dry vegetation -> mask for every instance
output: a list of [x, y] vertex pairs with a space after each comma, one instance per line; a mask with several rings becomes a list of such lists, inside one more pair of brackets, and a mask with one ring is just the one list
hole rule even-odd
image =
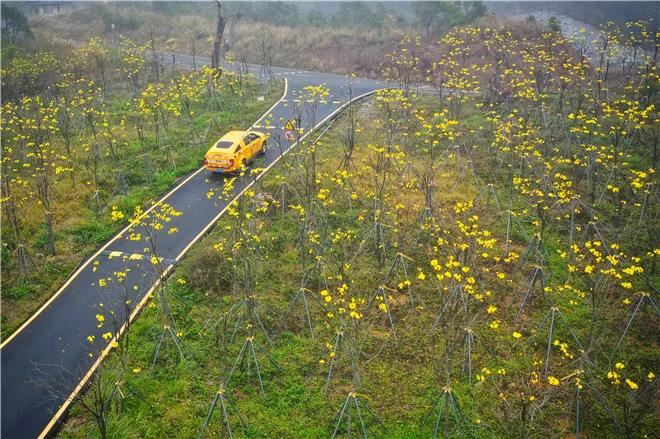
[[[266, 53], [272, 54], [272, 65], [307, 69], [335, 73], [358, 73], [363, 76], [374, 77], [379, 75], [379, 65], [388, 49], [399, 40], [406, 29], [395, 26], [377, 29], [371, 29], [276, 25], [239, 19], [229, 16], [224, 38], [225, 50], [235, 59], [257, 64], [263, 62]], [[56, 41], [78, 45], [95, 36], [110, 41], [113, 37], [109, 22], [117, 22], [114, 38], [123, 35], [139, 42], [146, 42], [150, 40], [152, 32], [162, 50], [166, 52], [173, 49], [180, 53], [209, 57], [211, 52], [211, 43], [208, 38], [214, 30], [214, 15], [190, 14], [180, 14], [164, 16], [160, 13], [143, 9], [125, 8], [110, 4], [102, 13], [93, 8], [77, 10], [68, 15], [53, 17], [33, 17], [31, 23], [36, 32]]]
[[[273, 66], [277, 66], [345, 74], [355, 73], [360, 76], [376, 78], [381, 76], [381, 64], [387, 59], [386, 54], [401, 41], [403, 35], [420, 31], [412, 26], [392, 23], [382, 27], [337, 27], [304, 25], [271, 24], [229, 15], [223, 43], [226, 55], [238, 61], [260, 64], [268, 57]], [[145, 8], [125, 7], [110, 4], [102, 8], [84, 8], [63, 16], [53, 17], [32, 17], [31, 22], [35, 31], [52, 40], [67, 44], [80, 45], [92, 36], [110, 41], [123, 35], [139, 42], [148, 42], [153, 35], [160, 49], [165, 53], [173, 51], [209, 58], [212, 45], [209, 38], [213, 32], [215, 16], [210, 13], [181, 13], [168, 15]], [[545, 25], [527, 21], [512, 23], [491, 16], [486, 18], [476, 18], [476, 25], [501, 26], [506, 25], [517, 38], [537, 37]], [[443, 45], [438, 34], [427, 35], [423, 33], [418, 39], [421, 44], [418, 51], [424, 62], [431, 63], [435, 56], [443, 50]], [[472, 51], [468, 56], [472, 62], [484, 54]], [[113, 33], [110, 29], [110, 22], [115, 23], [116, 29]], [[296, 23], [296, 16], [289, 18], [288, 23]]]

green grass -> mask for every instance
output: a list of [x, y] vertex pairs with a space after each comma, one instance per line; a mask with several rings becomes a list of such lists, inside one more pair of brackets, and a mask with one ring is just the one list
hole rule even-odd
[[[27, 247], [33, 264], [28, 279], [19, 280], [17, 276], [17, 268], [9, 254], [3, 254], [2, 274], [3, 278], [2, 299], [2, 338], [7, 337], [45, 301], [55, 292], [73, 270], [125, 224], [112, 222], [106, 208], [99, 214], [90, 200], [89, 188], [80, 183], [90, 177], [84, 174], [84, 164], [76, 163], [80, 170], [76, 174], [77, 184], [73, 184], [68, 176], [56, 181], [54, 190], [57, 195], [55, 218], [55, 236], [56, 256], [44, 257], [46, 234], [41, 225], [43, 220], [40, 211], [28, 212], [22, 220], [25, 228], [24, 235], [28, 236]], [[282, 95], [282, 84], [277, 82], [265, 86], [252, 81], [247, 86], [245, 99], [224, 91], [220, 98], [224, 103], [225, 110], [215, 109], [204, 99], [193, 107], [197, 114], [195, 125], [200, 135], [204, 134], [212, 119], [217, 121], [209, 132], [207, 140], [199, 144], [189, 144], [187, 140], [188, 126], [184, 119], [171, 121], [165, 144], [173, 144], [172, 153], [176, 169], [163, 151], [146, 149], [153, 172], [152, 179], [148, 178], [143, 160], [135, 157], [145, 153], [132, 126], [126, 126], [126, 143], [121, 151], [121, 166], [124, 170], [128, 189], [126, 194], [112, 195], [113, 175], [105, 175], [104, 197], [109, 207], [115, 205], [128, 216], [139, 206], [145, 206], [171, 188], [179, 178], [198, 168], [206, 151], [216, 135], [231, 129], [243, 129], [253, 123]], [[108, 106], [117, 120], [129, 97], [125, 91], [118, 90], [108, 98]], [[3, 241], [12, 240], [6, 228], [3, 234]], [[266, 98], [261, 102], [255, 98], [261, 94]]]
[[[479, 292], [489, 290], [493, 295], [482, 302], [470, 299], [469, 310], [476, 318], [468, 323], [477, 333], [473, 358], [473, 375], [489, 373], [486, 382], [467, 383], [462, 345], [447, 357], [444, 353], [452, 329], [463, 335], [463, 327], [431, 331], [443, 301], [443, 293], [429, 282], [416, 282], [417, 267], [432, 276], [429, 260], [436, 255], [422, 245], [417, 245], [410, 227], [422, 207], [419, 195], [390, 181], [388, 203], [405, 203], [400, 220], [400, 250], [413, 259], [409, 267], [416, 297], [423, 298], [423, 305], [411, 306], [404, 291], [391, 292], [397, 339], [391, 336], [385, 316], [377, 310], [366, 311], [361, 330], [358, 395], [377, 415], [364, 414], [370, 438], [431, 438], [438, 411], [425, 418], [447, 384], [446, 373], [451, 374], [451, 390], [460, 403], [463, 424], [450, 423], [449, 437], [502, 438], [569, 434], [572, 428], [572, 402], [575, 386], [570, 382], [556, 390], [543, 381], [535, 387], [529, 383], [530, 372], [541, 369], [547, 341], [548, 321], [539, 326], [549, 309], [543, 299], [546, 294], [558, 302], [569, 324], [584, 341], [590, 303], [569, 291], [546, 293], [535, 289], [520, 323], [513, 323], [533, 261], [516, 270], [516, 263], [495, 265], [510, 275], [506, 282], [479, 281]], [[152, 374], [148, 370], [161, 323], [155, 304], [146, 309], [131, 329], [131, 344], [125, 377], [155, 408], [135, 397], [125, 398], [110, 415], [114, 437], [197, 437], [211, 401], [238, 355], [246, 334], [240, 331], [233, 343], [226, 342], [228, 330], [214, 326], [241, 296], [232, 290], [230, 250], [216, 251], [213, 245], [224, 241], [237, 227], [236, 220], [224, 215], [209, 236], [194, 246], [166, 286], [189, 360], [179, 362], [175, 348], [169, 343]], [[260, 356], [266, 395], [261, 395], [256, 376], [242, 372], [234, 376], [226, 392], [247, 424], [244, 428], [234, 414], [230, 418], [236, 437], [286, 437], [307, 438], [330, 437], [335, 427], [334, 419], [353, 382], [346, 351], [340, 349], [327, 396], [323, 391], [328, 370], [329, 348], [336, 334], [333, 320], [325, 318], [326, 310], [311, 304], [315, 328], [313, 338], [308, 333], [300, 304], [282, 326], [281, 318], [301, 282], [300, 251], [296, 243], [300, 226], [298, 214], [285, 206], [299, 202], [290, 193], [284, 205], [254, 217], [259, 228], [260, 252], [256, 260], [254, 293], [262, 305], [261, 315], [274, 341], [271, 349], [258, 330], [254, 338], [272, 354], [282, 368], [278, 370]], [[435, 205], [441, 226], [455, 233], [455, 222], [467, 218], [453, 213], [454, 202], [474, 200], [478, 192], [470, 179], [460, 177], [465, 161], [454, 157], [442, 162], [443, 177]], [[372, 223], [358, 219], [370, 209], [369, 201], [349, 203], [343, 197], [331, 206], [316, 229], [327, 238], [339, 227], [365, 235]], [[383, 144], [384, 130], [371, 100], [361, 105], [356, 168], [372, 164], [373, 157], [365, 145]], [[345, 120], [341, 119], [328, 131], [317, 149], [321, 186], [325, 188], [339, 163]], [[371, 251], [354, 260], [350, 269], [351, 291], [366, 299], [384, 275]], [[282, 183], [295, 187], [295, 154], [286, 157], [254, 187], [254, 192], [279, 196]], [[557, 255], [566, 238], [551, 228], [544, 243], [550, 284], [559, 286], [567, 279], [566, 264]], [[503, 256], [504, 219], [492, 203], [482, 203], [470, 212], [484, 218], [480, 225], [492, 230], [499, 243], [491, 252]], [[61, 434], [62, 438], [96, 437], [93, 420], [78, 404]], [[595, 432], [605, 438], [616, 437], [611, 423], [597, 404], [591, 404], [585, 417], [586, 433]], [[516, 226], [512, 230], [510, 250], [522, 255], [534, 230], [527, 218], [520, 218], [525, 234]], [[475, 136], [467, 139], [481, 149], [491, 141], [479, 128], [484, 120], [470, 109], [464, 120]], [[553, 347], [551, 373], [572, 373], [574, 363]], [[532, 407], [529, 396], [548, 401], [530, 423], [520, 421], [520, 406]], [[637, 353], [620, 352], [622, 360], [632, 356], [651, 369], [655, 348], [647, 345]], [[553, 338], [569, 343], [569, 350], [577, 355], [577, 347], [567, 326], [558, 322]], [[364, 194], [370, 187], [371, 181], [360, 175], [351, 181], [351, 189]], [[415, 166], [423, 163], [424, 155], [409, 144], [406, 159]], [[217, 413], [204, 437], [217, 437], [222, 433]], [[337, 283], [338, 267], [333, 263], [328, 272], [332, 295]], [[101, 374], [118, 369], [120, 357], [112, 355]], [[308, 284], [314, 296], [325, 287], [317, 275]], [[423, 98], [414, 104], [432, 111], [437, 103]], [[502, 192], [510, 188], [506, 171], [501, 172]], [[509, 193], [514, 210], [519, 210], [523, 201]], [[489, 322], [496, 318], [503, 320], [498, 330], [489, 329]], [[499, 308], [494, 316], [484, 314], [489, 303]], [[511, 331], [522, 331], [522, 340], [514, 341]], [[404, 279], [398, 273], [391, 286]], [[653, 432], [653, 420], [643, 428]], [[488, 161], [476, 153], [475, 160]], [[413, 178], [406, 173], [403, 182]]]
[[[232, 221], [224, 216], [210, 235], [194, 247], [174, 277], [189, 280], [185, 287], [169, 281], [168, 287], [185, 345], [195, 359], [179, 364], [173, 346], [167, 347], [164, 361], [157, 365], [153, 375], [147, 371], [156, 340], [158, 315], [157, 308], [148, 308], [131, 329], [132, 347], [129, 357], [129, 369], [140, 367], [140, 373], [129, 372], [128, 381], [141, 390], [149, 401], [159, 401], [158, 422], [154, 424], [150, 407], [136, 398], [126, 399], [123, 413], [118, 415], [115, 434], [124, 437], [196, 437], [224, 371], [231, 369], [244, 337], [222, 349], [215, 346], [215, 331], [204, 328], [216, 308], [221, 313], [227, 311], [233, 302], [228, 292], [229, 285], [222, 273], [227, 267], [212, 246], [226, 235], [224, 228]], [[271, 352], [281, 367], [279, 371], [260, 358], [265, 385], [265, 396], [261, 396], [256, 378], [241, 374], [233, 378], [229, 394], [247, 424], [247, 429], [239, 429], [241, 437], [287, 437], [314, 438], [327, 436], [334, 428], [333, 419], [344, 400], [348, 388], [346, 378], [350, 373], [345, 355], [340, 353], [328, 396], [323, 391], [328, 367], [318, 362], [328, 354], [324, 344], [332, 340], [334, 332], [315, 319], [316, 333], [314, 339], [309, 338], [298, 309], [274, 342]], [[360, 394], [377, 415], [382, 424], [370, 415], [366, 415], [369, 428], [380, 437], [397, 438], [428, 437], [432, 421], [420, 430], [419, 420], [428, 412], [439, 387], [429, 387], [429, 383], [439, 383], [437, 366], [430, 364], [429, 359], [437, 357], [433, 347], [434, 336], [427, 329], [433, 321], [432, 312], [419, 316], [413, 308], [401, 307], [397, 322], [401, 335], [398, 344], [394, 342], [383, 321], [372, 330], [377, 337], [365, 350], [372, 354], [380, 352], [379, 359], [363, 372], [364, 387]], [[299, 277], [298, 252], [295, 243], [299, 223], [294, 216], [274, 213], [270, 218], [261, 238], [268, 253], [262, 259], [255, 292], [268, 307], [284, 312], [295, 291], [292, 279]], [[319, 151], [323, 169], [332, 170], [337, 158], [339, 128], [327, 132]], [[331, 227], [361, 228], [355, 219], [362, 208], [357, 205], [351, 209], [342, 208], [329, 218]], [[72, 420], [61, 437], [78, 437], [93, 433], [88, 421], [83, 429], [77, 423], [86, 416], [77, 406], [72, 412]], [[374, 259], [368, 255], [368, 260], [358, 266], [355, 278], [365, 285], [373, 284], [380, 275], [373, 271]], [[277, 183], [276, 174], [281, 174], [287, 165], [281, 163], [259, 183], [257, 191], [274, 193]], [[280, 325], [278, 316], [264, 312], [265, 323], [272, 330]], [[362, 138], [379, 135], [377, 126], [369, 128], [366, 119]], [[208, 431], [207, 438], [220, 431], [217, 420]], [[412, 362], [419, 364], [412, 372], [409, 367]], [[234, 416], [232, 423], [239, 426]]]

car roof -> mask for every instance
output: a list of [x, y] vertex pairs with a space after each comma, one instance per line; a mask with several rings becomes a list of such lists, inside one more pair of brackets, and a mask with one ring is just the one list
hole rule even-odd
[[211, 149], [220, 150], [230, 150], [234, 148], [239, 141], [243, 139], [243, 138], [246, 133], [245, 131], [230, 131], [225, 134], [213, 145]]
[[236, 142], [243, 139], [243, 137], [248, 133], [245, 131], [229, 131], [221, 137], [220, 141], [227, 141]]
[[213, 145], [212, 149], [219, 149], [226, 150], [231, 149], [248, 134], [251, 133], [261, 136], [265, 135], [261, 132], [257, 131], [230, 131], [225, 134]]

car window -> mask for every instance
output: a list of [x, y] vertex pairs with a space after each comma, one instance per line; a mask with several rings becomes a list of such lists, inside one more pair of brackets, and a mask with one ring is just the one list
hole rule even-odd
[[220, 149], [227, 149], [231, 148], [234, 144], [234, 143], [229, 141], [225, 141], [219, 140], [214, 146], [215, 148]]
[[254, 134], [255, 133], [251, 133], [246, 136], [244, 141], [246, 145], [250, 143], [251, 143], [257, 139], [258, 139], [258, 135]]
[[241, 151], [241, 147], [240, 144], [238, 144], [236, 149], [235, 152], [237, 153]]

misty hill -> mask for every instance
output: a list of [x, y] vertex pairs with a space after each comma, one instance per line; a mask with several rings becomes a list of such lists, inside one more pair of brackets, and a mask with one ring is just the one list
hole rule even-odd
[[[373, 27], [387, 26], [392, 24], [416, 26], [415, 5], [423, 2], [397, 1], [379, 1], [375, 2], [355, 1], [345, 1], [296, 2], [275, 0], [255, 2], [226, 2], [225, 6], [229, 16], [271, 24], [292, 26], [301, 25], [310, 25], [338, 27], [354, 26]], [[626, 21], [632, 21], [653, 19], [656, 24], [660, 21], [660, 2], [634, 2], [635, 7], [630, 7], [630, 2], [544, 1], [519, 2], [515, 1], [489, 1], [483, 2], [489, 12], [502, 17], [545, 11], [569, 17], [597, 27], [608, 20], [622, 26]], [[214, 17], [215, 11], [214, 1], [210, 0], [188, 2], [176, 1], [121, 2], [125, 8], [148, 10], [173, 15], [181, 14]], [[6, 2], [19, 7], [26, 14], [38, 14], [37, 3], [42, 4], [47, 2], [23, 2]], [[98, 6], [97, 2], [53, 2], [67, 4], [71, 10]], [[462, 7], [481, 2], [454, 1], [449, 3]]]
[[[580, 1], [543, 1], [525, 2], [503, 1], [487, 2], [488, 10], [497, 15], [508, 16], [524, 14], [533, 14], [534, 12], [547, 11], [575, 19], [597, 27], [601, 24], [611, 21], [620, 26], [629, 21], [647, 20], [653, 19], [657, 28], [660, 17], [660, 2], [648, 2], [598, 1], [594, 2]], [[633, 2], [635, 7], [630, 7]]]

